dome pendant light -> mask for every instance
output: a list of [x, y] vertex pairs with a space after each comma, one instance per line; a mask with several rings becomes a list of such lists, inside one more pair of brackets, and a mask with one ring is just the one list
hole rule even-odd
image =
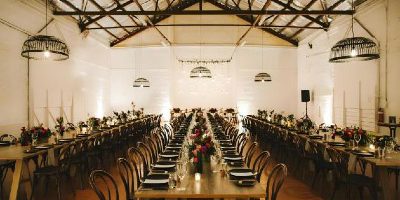
[[[190, 78], [212, 78], [212, 76], [211, 71], [207, 68], [202, 66], [198, 66], [198, 67], [193, 68], [190, 73]], [[200, 25], [200, 45], [199, 43], [200, 49], [200, 62], [202, 58], [202, 41], [201, 43], [202, 35], [202, 29]], [[202, 24], [202, 18], [200, 14], [200, 24]]]
[[40, 60], [49, 60], [60, 61], [65, 60], [69, 58], [69, 51], [68, 47], [64, 42], [57, 38], [53, 36], [49, 36], [47, 32], [48, 20], [47, 21], [48, 0], [46, 0], [46, 35], [38, 35], [30, 36], [24, 43], [22, 47], [21, 56], [31, 59]]
[[[150, 87], [150, 83], [148, 79], [146, 78], [138, 76], [140, 77], [136, 78], [133, 84], [134, 89], [135, 87], [144, 88]], [[136, 55], [136, 49], [135, 52], [135, 59], [138, 60]], [[140, 39], [139, 44], [141, 44], [141, 36]], [[140, 72], [140, 66], [139, 64], [139, 68], [138, 72]]]
[[[270, 75], [270, 74], [263, 72], [256, 74], [254, 80], [256, 82], [268, 82], [272, 81], [272, 79]], [[262, 56], [261, 54], [262, 62], [262, 72], [264, 67], [263, 60], [264, 62], [263, 55], [264, 57], [263, 51], [264, 53], [263, 44], [263, 40], [264, 32], [261, 28], [262, 34]]]
[[[352, 37], [341, 40], [334, 45], [331, 49], [329, 62], [334, 63], [338, 63], [354, 61], [365, 61], [372, 60], [380, 58], [379, 51], [377, 44], [371, 40], [367, 38], [361, 37], [354, 37], [354, 28], [353, 30], [354, 22], [354, 15], [353, 13], [351, 25]], [[354, 3], [352, 0], [352, 9], [355, 10]]]

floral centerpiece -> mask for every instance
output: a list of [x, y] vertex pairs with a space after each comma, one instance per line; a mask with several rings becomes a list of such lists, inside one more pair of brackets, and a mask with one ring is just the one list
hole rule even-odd
[[87, 123], [88, 127], [92, 130], [98, 130], [98, 129], [100, 126], [100, 119], [98, 118], [93, 117], [89, 118]]
[[66, 128], [64, 126], [64, 121], [63, 117], [59, 117], [57, 118], [56, 119], [56, 123], [55, 128], [58, 133], [62, 136], [63, 136]]
[[365, 145], [368, 143], [369, 139], [368, 135], [367, 135], [366, 131], [361, 128], [357, 127], [346, 127], [345, 129], [341, 130], [337, 130], [335, 133], [335, 135], [339, 135], [344, 141], [349, 142], [349, 141], [354, 139], [354, 135], [357, 134], [359, 134], [361, 137], [359, 144], [361, 145]]
[[292, 129], [294, 127], [295, 123], [295, 119], [293, 114], [289, 114], [291, 115], [288, 115], [286, 119], [287, 123], [286, 124], [287, 128]]
[[195, 164], [196, 172], [198, 173], [202, 173], [203, 171], [203, 163], [205, 162], [209, 162], [210, 160], [210, 156], [214, 154], [216, 150], [213, 141], [212, 143], [212, 138], [208, 131], [206, 126], [205, 125], [205, 119], [201, 117], [198, 117], [198, 122], [192, 130], [192, 133], [190, 137], [192, 139], [192, 143], [189, 146], [189, 154], [190, 158], [193, 158], [193, 163]]
[[391, 137], [386, 135], [384, 136], [377, 136], [375, 139], [375, 146], [382, 148], [382, 149], [385, 148], [388, 142], [392, 142], [395, 140]]
[[211, 113], [216, 113], [217, 111], [217, 109], [215, 108], [210, 108], [209, 111]]
[[300, 133], [304, 134], [308, 134], [310, 131], [310, 130], [314, 128], [314, 124], [310, 118], [306, 117], [304, 118], [298, 119], [296, 123], [297, 123], [297, 128]]
[[20, 141], [22, 146], [30, 144], [28, 143], [33, 143], [35, 146], [38, 140], [39, 140], [43, 141], [48, 139], [52, 134], [51, 130], [48, 128], [44, 128], [42, 123], [38, 126], [35, 126], [30, 129], [29, 131], [24, 127], [21, 128], [21, 136]]

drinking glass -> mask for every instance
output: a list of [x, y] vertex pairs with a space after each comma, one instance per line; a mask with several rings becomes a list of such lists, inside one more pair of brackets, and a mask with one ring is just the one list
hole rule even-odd
[[38, 134], [35, 130], [31, 135], [32, 141], [32, 146], [37, 146], [38, 138]]
[[182, 182], [186, 174], [186, 164], [185, 164], [182, 162], [178, 162], [177, 165], [177, 175], [179, 180], [177, 181], [180, 183], [178, 188], [176, 189], [181, 190], [185, 190], [184, 186], [183, 188], [182, 186]]
[[358, 145], [361, 139], [361, 135], [356, 133], [355, 135], [354, 133], [354, 139], [356, 143], [356, 148], [358, 148]]

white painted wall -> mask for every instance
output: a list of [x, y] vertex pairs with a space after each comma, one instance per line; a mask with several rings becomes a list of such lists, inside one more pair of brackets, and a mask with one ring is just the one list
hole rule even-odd
[[[297, 66], [296, 49], [288, 47], [264, 47], [264, 71], [270, 73], [273, 81], [268, 83], [254, 83], [254, 76], [261, 71], [261, 48], [256, 46], [238, 48], [231, 62], [226, 64], [218, 64], [206, 66], [212, 71], [213, 79], [189, 79], [190, 70], [197, 65], [193, 65], [178, 63], [179, 59], [185, 60], [198, 59], [208, 60], [213, 59], [229, 59], [232, 55], [234, 48], [228, 47], [202, 46], [201, 51], [199, 46], [182, 46], [178, 47], [156, 47], [133, 49], [113, 49], [113, 55], [111, 59], [114, 63], [111, 75], [111, 98], [112, 110], [128, 109], [132, 100], [139, 107], [144, 107], [145, 111], [152, 113], [168, 113], [171, 107], [191, 108], [196, 107], [229, 107], [238, 108], [242, 114], [256, 113], [258, 108], [266, 108], [293, 113], [297, 113]], [[135, 75], [135, 69], [140, 71], [139, 74], [148, 78], [151, 84], [151, 88], [132, 88], [133, 80], [139, 75]]]
[[[48, 26], [48, 33], [66, 41], [70, 50], [70, 59], [62, 62], [29, 60], [30, 72], [30, 121], [32, 126], [41, 123], [54, 129], [54, 119], [62, 115], [70, 121], [75, 122], [86, 119], [88, 115], [93, 116], [102, 116], [110, 112], [110, 79], [109, 60], [110, 48], [91, 38], [82, 39], [75, 22], [69, 21], [62, 18], [58, 18]], [[19, 136], [21, 126], [28, 126], [28, 60], [20, 56], [21, 47], [28, 36], [3, 24], [0, 24], [0, 81], [1, 85], [0, 102], [0, 133], [11, 133]], [[40, 2], [30, 1], [9, 1], [1, 3], [0, 12], [0, 18], [23, 29], [27, 32], [34, 34], [44, 26], [44, 7]]]
[[[319, 122], [333, 122], [343, 126], [357, 125], [369, 130], [376, 130], [382, 133], [388, 132], [384, 129], [379, 129], [375, 125], [376, 108], [379, 106], [385, 108], [386, 119], [390, 115], [400, 116], [400, 92], [397, 87], [400, 83], [399, 79], [400, 71], [398, 64], [400, 61], [400, 2], [397, 0], [383, 0], [379, 1], [370, 1], [357, 10], [356, 18], [375, 36], [380, 45], [381, 60], [363, 62], [355, 62], [340, 64], [332, 64], [328, 62], [330, 48], [338, 41], [344, 38], [347, 31], [350, 25], [350, 17], [341, 17], [335, 20], [328, 32], [320, 31], [313, 34], [302, 41], [298, 49], [299, 85], [299, 89], [310, 89], [314, 94], [314, 98], [310, 105], [310, 111], [311, 117]], [[357, 24], [355, 26], [355, 35], [371, 38], [373, 38]], [[303, 112], [304, 106], [299, 105], [299, 113]], [[309, 49], [308, 44], [312, 44], [313, 48]], [[385, 85], [386, 80], [388, 84], [387, 91]], [[332, 115], [326, 115], [326, 113], [332, 113]]]

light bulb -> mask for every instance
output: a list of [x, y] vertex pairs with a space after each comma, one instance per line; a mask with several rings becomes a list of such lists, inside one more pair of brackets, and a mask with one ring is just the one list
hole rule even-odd
[[261, 82], [264, 82], [264, 80], [261, 80]]
[[199, 73], [199, 77], [202, 77], [202, 73]]
[[140, 87], [143, 88], [143, 84], [141, 84]]
[[355, 57], [357, 55], [357, 51], [353, 48], [351, 51], [350, 55], [353, 57]]
[[49, 58], [50, 56], [50, 51], [46, 50], [45, 52], [44, 50], [44, 57]]

